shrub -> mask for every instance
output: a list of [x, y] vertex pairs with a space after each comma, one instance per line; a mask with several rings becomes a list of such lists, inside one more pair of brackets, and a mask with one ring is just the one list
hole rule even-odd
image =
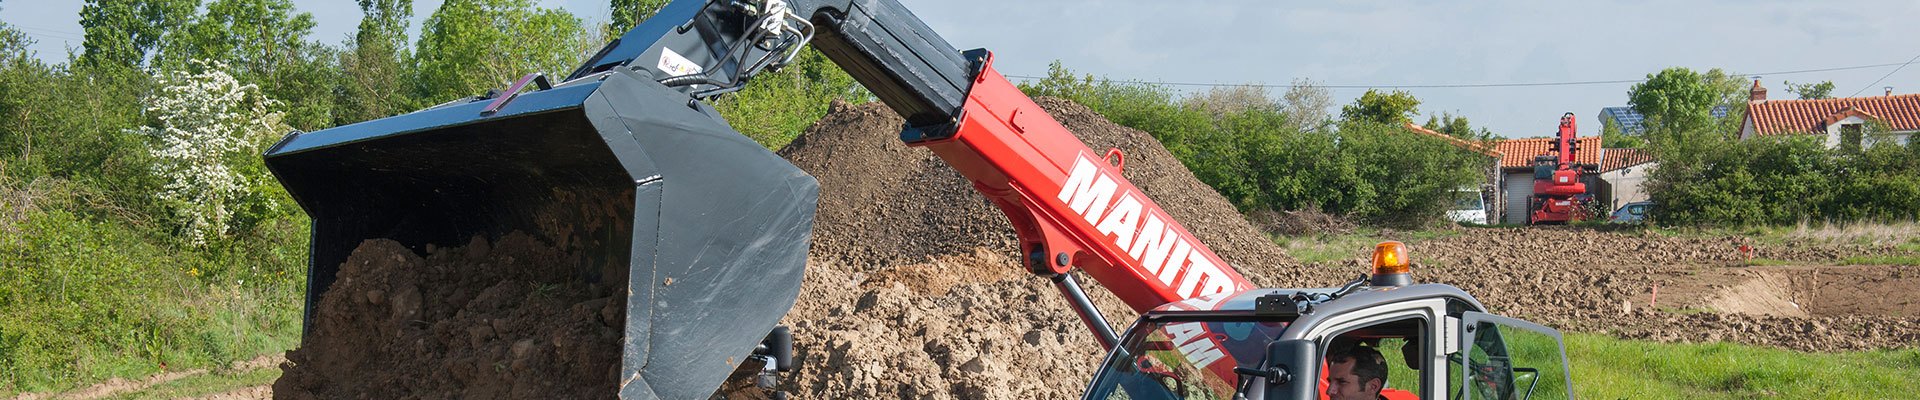
[[167, 71], [155, 74], [161, 88], [143, 99], [145, 110], [154, 123], [129, 130], [154, 139], [152, 171], [168, 181], [156, 196], [170, 210], [191, 243], [202, 246], [212, 239], [228, 237], [232, 230], [236, 210], [247, 209], [257, 214], [276, 208], [274, 196], [264, 192], [276, 187], [266, 175], [257, 154], [277, 135], [290, 129], [282, 122], [282, 113], [270, 110], [279, 104], [261, 94], [257, 86], [241, 83], [225, 72], [224, 63], [195, 61], [192, 70]]
[[1913, 147], [1885, 144], [1859, 149], [1826, 149], [1823, 136], [1809, 135], [1767, 136], [1744, 140], [1690, 134], [1691, 143], [1679, 149], [1655, 149], [1663, 164], [1650, 175], [1650, 195], [1659, 205], [1656, 221], [1670, 225], [1789, 225], [1810, 220], [1833, 221], [1873, 221], [1910, 220], [1920, 216], [1920, 164], [1915, 164]]

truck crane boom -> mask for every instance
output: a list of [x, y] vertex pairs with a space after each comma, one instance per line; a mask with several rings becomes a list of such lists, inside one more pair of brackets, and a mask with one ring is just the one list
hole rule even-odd
[[[761, 5], [684, 0], [675, 2], [601, 51], [568, 78], [579, 79], [619, 67], [649, 71], [669, 85], [679, 83], [691, 96], [704, 97], [736, 90], [756, 74], [784, 63], [799, 46], [811, 43], [907, 120], [900, 137], [908, 145], [928, 148], [961, 173], [1010, 219], [1018, 235], [1027, 271], [1055, 280], [1105, 346], [1112, 346], [1113, 333], [1084, 298], [1068, 271], [1078, 267], [1107, 287], [1137, 312], [1188, 298], [1253, 288], [1244, 278], [1120, 174], [1125, 156], [1116, 149], [1095, 153], [992, 68], [992, 55], [984, 50], [958, 51], [895, 0], [825, 0], [767, 1]], [[738, 36], [699, 34], [671, 27], [711, 26], [713, 32], [733, 32]], [[693, 70], [674, 70], [677, 65], [714, 65]], [[741, 12], [737, 22], [729, 22], [729, 12]], [[688, 55], [715, 54], [703, 60]], [[744, 50], [713, 53], [720, 48]]]

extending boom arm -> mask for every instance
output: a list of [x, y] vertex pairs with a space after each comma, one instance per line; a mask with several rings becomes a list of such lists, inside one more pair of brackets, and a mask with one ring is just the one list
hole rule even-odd
[[[1254, 288], [1251, 284], [1121, 175], [1124, 157], [1116, 148], [1096, 153], [992, 68], [992, 56], [984, 50], [958, 51], [894, 0], [699, 1], [679, 0], [606, 47], [568, 79], [578, 79], [621, 66], [652, 72], [660, 81], [700, 97], [736, 90], [756, 73], [782, 65], [807, 39], [907, 120], [900, 137], [909, 145], [928, 148], [956, 169], [1008, 216], [1018, 233], [1024, 266], [1032, 273], [1052, 279], [1070, 299], [1104, 346], [1111, 348], [1116, 338], [1067, 272], [1078, 267], [1110, 289], [1137, 312], [1197, 296], [1229, 293]], [[1224, 363], [1224, 373], [1231, 376], [1232, 363]]]

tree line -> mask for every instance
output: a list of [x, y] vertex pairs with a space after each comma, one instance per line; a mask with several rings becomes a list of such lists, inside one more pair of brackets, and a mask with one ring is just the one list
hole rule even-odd
[[[1076, 74], [1056, 61], [1045, 78], [1021, 86], [1028, 94], [1061, 97], [1085, 105], [1116, 123], [1145, 131], [1156, 138], [1202, 181], [1213, 187], [1245, 213], [1310, 209], [1348, 217], [1363, 223], [1399, 227], [1423, 227], [1440, 221], [1457, 191], [1465, 187], [1477, 193], [1495, 159], [1440, 138], [1414, 133], [1405, 127], [1419, 115], [1420, 101], [1408, 92], [1371, 90], [1341, 108], [1338, 116], [1328, 114], [1334, 103], [1329, 91], [1308, 81], [1297, 81], [1277, 99], [1260, 86], [1217, 87], [1201, 93], [1181, 94], [1161, 85], [1115, 81]], [[1470, 142], [1484, 143], [1494, 137], [1485, 129], [1472, 127], [1466, 117], [1445, 113], [1428, 117], [1425, 127]]]

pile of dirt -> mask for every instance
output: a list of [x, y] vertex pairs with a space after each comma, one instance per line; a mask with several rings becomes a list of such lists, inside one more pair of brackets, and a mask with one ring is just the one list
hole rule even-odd
[[[880, 103], [856, 105], [835, 101], [827, 115], [778, 153], [819, 180], [821, 191], [813, 238], [814, 257], [866, 271], [897, 263], [921, 263], [938, 256], [968, 254], [981, 248], [1014, 255], [1016, 235], [1004, 216], [954, 170], [928, 150], [904, 146], [897, 137], [904, 120]], [[1123, 175], [1235, 267], [1291, 265], [1292, 261], [1238, 213], [1234, 207], [1210, 187], [1201, 182], [1149, 134], [1112, 123], [1085, 107], [1066, 100], [1042, 97], [1034, 100], [1095, 151], [1116, 147], [1127, 155]]]
[[[1015, 260], [1015, 236], [1004, 215], [974, 190], [971, 184], [927, 150], [903, 146], [896, 137], [903, 120], [881, 104], [850, 105], [835, 103], [828, 115], [779, 153], [820, 180], [821, 192], [810, 262], [799, 302], [782, 322], [794, 328], [799, 368], [780, 387], [804, 398], [1073, 398], [1083, 389], [1104, 352], [1051, 283], [1024, 272]], [[1298, 275], [1279, 272], [1300, 268], [1221, 196], [1201, 182], [1147, 133], [1113, 124], [1085, 107], [1063, 100], [1040, 97], [1036, 102], [1095, 151], [1116, 147], [1128, 156], [1122, 174], [1241, 272], [1268, 271], [1260, 284], [1290, 284]], [[1113, 295], [1083, 277], [1095, 302], [1120, 329], [1136, 315]], [[758, 391], [735, 385], [722, 393], [735, 398], [760, 397]]]
[[572, 278], [580, 261], [555, 246], [516, 231], [493, 242], [476, 237], [467, 245], [454, 248], [428, 248], [425, 258], [389, 239], [368, 240], [353, 251], [338, 273], [337, 280], [321, 297], [312, 329], [301, 348], [288, 353], [283, 376], [273, 385], [276, 398], [300, 399], [365, 398], [605, 398], [614, 393], [619, 372], [625, 299], [615, 289], [625, 287], [624, 274], [611, 274], [620, 281], [595, 284]]

